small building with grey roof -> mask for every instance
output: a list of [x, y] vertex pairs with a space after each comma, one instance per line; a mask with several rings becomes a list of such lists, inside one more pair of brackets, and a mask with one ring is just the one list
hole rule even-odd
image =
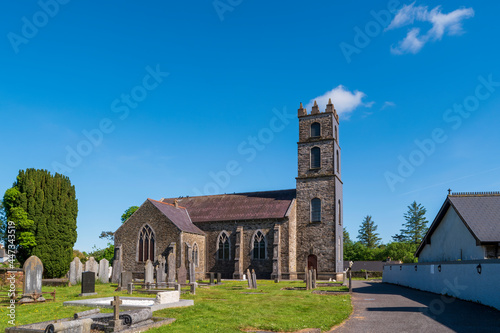
[[415, 256], [422, 262], [452, 261], [461, 260], [494, 259], [500, 258], [500, 192], [468, 192], [466, 193], [455, 193], [448, 195], [441, 208], [417, 250]]

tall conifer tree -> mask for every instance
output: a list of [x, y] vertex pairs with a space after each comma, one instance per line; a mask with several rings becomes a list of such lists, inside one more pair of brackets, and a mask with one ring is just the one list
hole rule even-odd
[[377, 228], [371, 216], [367, 215], [364, 219], [359, 229], [357, 238], [359, 239], [360, 243], [371, 249], [372, 249], [379, 245], [381, 239], [376, 232]]
[[53, 175], [46, 170], [28, 169], [20, 171], [12, 188], [8, 189], [4, 194], [3, 203], [7, 219], [14, 222], [16, 226], [16, 238], [15, 242], [18, 250], [17, 257], [21, 264], [31, 255], [35, 255], [40, 258], [44, 266], [44, 275], [50, 278], [63, 276], [68, 270], [72, 259], [73, 247], [77, 237], [76, 222], [78, 208], [75, 190], [68, 177], [57, 173]]

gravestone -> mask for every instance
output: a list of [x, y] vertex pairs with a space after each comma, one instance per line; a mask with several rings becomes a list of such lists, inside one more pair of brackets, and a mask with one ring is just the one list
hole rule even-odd
[[79, 262], [81, 261], [79, 259], [78, 262], [76, 264], [76, 281], [77, 283], [81, 283], [82, 279], [82, 274], [84, 270], [84, 266], [83, 263]]
[[317, 273], [315, 269], [313, 269], [312, 272], [312, 286], [311, 284], [312, 289], [315, 289], [316, 287], [316, 275]]
[[119, 290], [123, 290], [127, 288], [129, 283], [132, 283], [132, 272], [128, 271], [125, 271], [121, 273], [120, 281], [120, 285]]
[[110, 280], [112, 278], [112, 274], [113, 268], [112, 266], [109, 266], [108, 276], [108, 280]]
[[196, 289], [198, 284], [196, 282], [192, 282], [191, 284], [190, 282], [190, 293], [194, 295], [196, 294]]
[[256, 274], [254, 269], [252, 269], [252, 281], [253, 289], [257, 289], [257, 285]]
[[38, 257], [34, 256], [30, 256], [25, 262], [23, 266], [23, 296], [19, 302], [20, 303], [36, 302], [40, 302], [45, 301], [42, 295], [42, 285], [43, 265], [41, 261]]
[[187, 276], [186, 268], [183, 266], [182, 266], [178, 268], [177, 273], [177, 280], [178, 284], [186, 284], [186, 278], [187, 280], [186, 274]]
[[95, 260], [94, 257], [90, 257], [85, 264], [85, 271], [89, 271], [94, 272], [97, 277], [98, 273], [99, 268], [98, 264]]
[[95, 281], [96, 277], [94, 272], [88, 271], [86, 271], [82, 273], [82, 275], [81, 294], [78, 296], [85, 296], [94, 295], [96, 294], [95, 289]]
[[120, 286], [121, 285], [120, 282], [122, 270], [122, 261], [120, 260], [115, 259], [113, 262], [113, 267], [111, 281], [112, 283], [116, 283]]
[[306, 266], [305, 271], [305, 276], [306, 290], [310, 290], [311, 288], [309, 276], [310, 276], [309, 274], [309, 270]]
[[249, 269], [247, 269], [247, 273], [246, 274], [248, 278], [248, 287], [249, 289], [253, 289], [252, 279], [251, 274]]
[[210, 272], [210, 285], [214, 285], [215, 284], [214, 279], [215, 281], [214, 274], [213, 272], [212, 272]]
[[152, 263], [149, 259], [146, 261], [145, 268], [145, 275], [144, 283], [149, 284], [153, 283], [154, 281], [154, 268]]
[[220, 285], [221, 283], [221, 273], [217, 273], [217, 284]]
[[69, 281], [72, 285], [76, 285], [77, 284], [78, 268], [80, 268], [80, 263], [81, 265], [80, 259], [77, 257], [76, 256], [70, 264], [69, 277]]
[[176, 278], [175, 269], [175, 255], [172, 253], [171, 252], [168, 256], [168, 271], [167, 275], [168, 283], [175, 283]]
[[190, 262], [189, 265], [189, 282], [191, 283], [196, 282], [195, 273], [195, 267], [194, 262]]
[[166, 260], [164, 256], [160, 255], [161, 256], [158, 256], [157, 276], [157, 283], [165, 283], [166, 281], [166, 274], [165, 272]]
[[98, 274], [100, 282], [103, 283], [108, 283], [109, 281], [109, 261], [106, 259], [102, 259], [99, 263], [99, 274]]

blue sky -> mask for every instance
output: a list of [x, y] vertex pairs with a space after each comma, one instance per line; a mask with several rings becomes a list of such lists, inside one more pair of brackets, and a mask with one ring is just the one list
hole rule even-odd
[[[297, 166], [298, 122], [295, 115], [300, 102], [309, 105], [316, 98], [322, 109], [330, 96], [341, 116], [340, 135], [344, 189], [344, 222], [353, 239], [364, 217], [371, 214], [385, 243], [400, 230], [407, 207], [414, 199], [428, 209], [427, 217], [431, 222], [445, 199], [448, 187], [455, 191], [494, 191], [500, 189], [499, 122], [500, 91], [498, 3], [418, 1], [329, 1], [272, 3], [261, 1], [233, 0], [182, 2], [89, 1], [45, 0], [24, 2], [4, 1], [0, 13], [0, 132], [2, 136], [2, 160], [0, 164], [0, 193], [11, 187], [20, 168], [39, 168], [65, 173], [75, 186], [79, 203], [77, 250], [106, 246], [98, 237], [102, 230], [115, 230], [120, 224], [120, 216], [130, 205], [139, 205], [149, 197], [155, 199], [204, 193], [225, 193], [294, 188]], [[271, 132], [271, 122], [281, 124]], [[221, 176], [231, 170], [229, 178]]]

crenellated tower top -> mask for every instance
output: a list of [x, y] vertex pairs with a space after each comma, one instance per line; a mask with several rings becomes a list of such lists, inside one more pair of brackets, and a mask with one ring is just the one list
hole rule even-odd
[[[298, 117], [305, 117], [307, 116], [320, 114], [319, 107], [316, 101], [317, 100], [315, 100], [311, 110], [311, 114], [308, 114], [307, 109], [303, 107], [303, 105], [301, 102], [298, 111]], [[335, 119], [336, 119], [337, 123], [339, 123], [339, 117], [335, 108], [330, 98], [327, 105], [325, 111], [322, 113], [333, 113]]]

